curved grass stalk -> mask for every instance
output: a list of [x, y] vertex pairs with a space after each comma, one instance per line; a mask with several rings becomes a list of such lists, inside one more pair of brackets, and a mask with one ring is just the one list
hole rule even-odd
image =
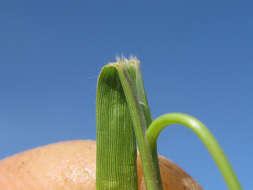
[[167, 114], [161, 116], [152, 122], [149, 127], [146, 133], [149, 142], [152, 150], [153, 157], [157, 157], [157, 139], [161, 131], [167, 126], [173, 124], [180, 124], [185, 126], [193, 131], [201, 140], [203, 142], [210, 153], [219, 169], [225, 180], [230, 190], [242, 190], [242, 189], [231, 166], [222, 149], [212, 134], [205, 126], [205, 125], [195, 118], [191, 116], [185, 114], [177, 113], [173, 113]]

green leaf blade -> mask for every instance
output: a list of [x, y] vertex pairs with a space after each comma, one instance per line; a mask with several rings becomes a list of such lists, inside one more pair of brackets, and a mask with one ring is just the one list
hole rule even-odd
[[97, 169], [96, 173], [97, 179], [97, 190], [137, 190], [137, 180], [136, 157], [136, 141], [129, 112], [127, 103], [118, 75], [115, 65], [109, 64], [103, 68], [99, 76], [97, 88], [96, 109], [97, 131]]

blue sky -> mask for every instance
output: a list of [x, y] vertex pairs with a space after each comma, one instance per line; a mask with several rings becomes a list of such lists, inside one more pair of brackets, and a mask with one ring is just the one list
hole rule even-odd
[[[252, 111], [253, 103], [253, 74], [253, 1], [189, 1], [185, 0], [173, 1], [79, 1], [46, 1], [1, 1], [0, 6], [0, 150], [0, 159], [38, 146], [60, 141], [78, 139], [95, 139], [95, 105], [96, 79], [102, 66], [109, 62], [114, 61], [117, 55], [135, 55], [140, 59], [143, 76], [153, 118], [168, 112], [179, 112], [191, 114], [204, 122], [214, 134], [226, 153], [241, 182], [244, 189], [250, 189], [252, 169], [253, 123]], [[218, 170], [206, 149], [192, 132], [181, 126], [172, 126], [165, 129], [159, 138], [159, 152], [177, 163], [195, 178], [206, 189], [227, 189], [225, 184]]]

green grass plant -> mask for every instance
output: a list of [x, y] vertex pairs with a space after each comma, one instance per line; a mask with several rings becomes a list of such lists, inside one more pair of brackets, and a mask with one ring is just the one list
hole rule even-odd
[[96, 103], [97, 148], [96, 190], [138, 190], [136, 159], [137, 155], [136, 142], [137, 142], [141, 158], [146, 188], [148, 190], [162, 190], [162, 184], [158, 165], [157, 144], [157, 140], [160, 133], [166, 126], [173, 124], [180, 124], [185, 126], [192, 130], [201, 140], [205, 145], [210, 153], [221, 172], [230, 190], [241, 190], [241, 187], [223, 151], [209, 130], [198, 120], [188, 115], [179, 113], [165, 114], [153, 121], [152, 120], [151, 114], [146, 95], [140, 67], [140, 63], [138, 59], [134, 58], [128, 59], [122, 58], [113, 63], [111, 63], [103, 67], [98, 79]]

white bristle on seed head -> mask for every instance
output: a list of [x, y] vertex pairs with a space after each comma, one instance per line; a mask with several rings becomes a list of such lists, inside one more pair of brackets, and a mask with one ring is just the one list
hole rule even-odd
[[129, 62], [139, 62], [138, 58], [136, 56], [130, 55], [129, 58], [124, 57], [126, 56], [120, 55], [122, 56], [116, 56], [116, 62], [124, 64], [124, 63]]

